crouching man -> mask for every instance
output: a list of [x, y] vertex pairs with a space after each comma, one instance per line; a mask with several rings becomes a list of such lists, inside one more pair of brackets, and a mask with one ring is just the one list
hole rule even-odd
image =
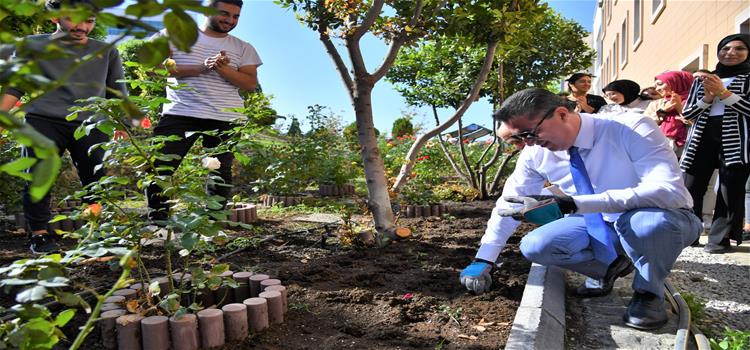
[[[692, 212], [692, 199], [684, 185], [675, 155], [668, 147], [667, 141], [653, 121], [639, 114], [619, 115], [596, 118], [589, 114], [573, 112], [556, 94], [540, 89], [526, 89], [508, 98], [493, 116], [512, 132], [511, 137], [526, 144], [492, 214], [474, 261], [461, 273], [460, 282], [469, 290], [479, 294], [490, 289], [491, 269], [509, 237], [522, 220], [542, 225], [526, 235], [521, 242], [521, 251], [530, 261], [545, 265], [555, 265], [590, 277], [576, 290], [579, 297], [594, 297], [609, 294], [615, 280], [634, 271], [633, 296], [623, 319], [628, 326], [639, 329], [656, 329], [668, 322], [664, 303], [663, 284], [680, 252], [698, 237], [701, 229], [701, 222]], [[553, 191], [555, 195], [540, 195], [545, 181], [555, 185], [562, 191]]]

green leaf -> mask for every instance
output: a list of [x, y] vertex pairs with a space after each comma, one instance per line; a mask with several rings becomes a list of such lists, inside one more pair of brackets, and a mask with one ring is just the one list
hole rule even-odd
[[62, 277], [66, 276], [62, 268], [58, 266], [47, 266], [39, 271], [38, 276], [37, 276], [39, 280], [46, 280], [53, 279], [57, 277]]
[[35, 279], [23, 279], [11, 278], [9, 279], [4, 279], [0, 281], [0, 285], [5, 286], [15, 286], [32, 284], [37, 282], [37, 280]]
[[81, 125], [74, 131], [74, 135], [73, 135], [76, 140], [79, 140], [87, 135], [87, 131], [86, 127], [89, 125]]
[[144, 1], [131, 5], [127, 7], [125, 13], [132, 16], [137, 17], [149, 17], [158, 15], [164, 12], [165, 8], [164, 6], [155, 1]]
[[150, 41], [145, 42], [138, 50], [137, 54], [139, 62], [148, 68], [160, 65], [169, 55], [170, 51], [168, 39], [164, 37], [160, 37]]
[[62, 304], [71, 307], [78, 307], [79, 305], [84, 308], [85, 313], [90, 313], [90, 308], [89, 304], [84, 301], [81, 297], [73, 293], [66, 292], [62, 292], [57, 294], [57, 300]]
[[49, 317], [51, 314], [49, 310], [45, 307], [41, 305], [35, 304], [28, 304], [20, 306], [18, 305], [12, 309], [17, 312], [19, 317], [22, 319], [45, 318]]
[[57, 214], [53, 219], [49, 221], [49, 223], [53, 223], [58, 222], [64, 220], [65, 220], [69, 217], [66, 215]]
[[143, 117], [144, 117], [143, 112], [131, 101], [126, 99], [121, 101], [120, 106], [127, 116], [132, 119], [139, 119]]
[[33, 3], [27, 2], [23, 2], [14, 6], [13, 11], [15, 16], [21, 16], [26, 17], [31, 16], [35, 14], [37, 10], [37, 8]]
[[31, 197], [33, 202], [37, 202], [43, 198], [47, 193], [52, 185], [54, 184], [61, 166], [61, 160], [59, 156], [55, 154], [55, 155], [41, 160], [34, 169], [33, 173], [33, 177], [29, 191]]
[[75, 309], [67, 309], [62, 312], [56, 316], [55, 321], [55, 323], [58, 327], [62, 327], [66, 325], [74, 316], [76, 312]]
[[41, 281], [38, 282], [39, 285], [46, 287], [52, 288], [56, 288], [67, 287], [69, 284], [69, 279], [67, 278], [58, 276], [53, 278]]
[[198, 238], [196, 234], [191, 231], [189, 232], [184, 233], [180, 240], [181, 243], [184, 248], [189, 250], [193, 250], [195, 246], [198, 242]]
[[16, 295], [16, 301], [20, 303], [26, 303], [40, 300], [44, 299], [47, 295], [47, 288], [40, 286], [36, 286], [31, 288], [26, 289]]
[[99, 8], [109, 8], [118, 6], [124, 2], [123, 0], [94, 0], [94, 4]]
[[34, 158], [24, 157], [16, 159], [15, 161], [0, 166], [0, 172], [5, 172], [12, 176], [20, 177], [25, 180], [30, 181], [32, 178], [31, 174], [24, 172], [26, 170], [32, 167], [38, 160]]
[[229, 270], [229, 265], [227, 264], [216, 264], [218, 265], [214, 265], [211, 269], [211, 274], [219, 275]]
[[180, 11], [173, 11], [168, 13], [164, 17], [164, 23], [168, 33], [170, 41], [174, 44], [177, 49], [188, 53], [198, 37], [198, 27], [192, 18], [184, 12]]

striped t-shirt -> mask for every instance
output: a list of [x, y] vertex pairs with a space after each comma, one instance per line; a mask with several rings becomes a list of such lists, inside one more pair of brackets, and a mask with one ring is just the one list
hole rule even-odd
[[[167, 88], [167, 97], [171, 102], [163, 105], [163, 114], [169, 114], [225, 121], [230, 121], [243, 115], [225, 109], [243, 107], [243, 101], [239, 94], [239, 89], [214, 71], [196, 76], [178, 78], [174, 77], [168, 78], [171, 84], [185, 85], [177, 89]], [[221, 38], [209, 37], [199, 30], [199, 36], [190, 53], [184, 52], [171, 47], [172, 53], [171, 57], [177, 65], [201, 65], [207, 57], [213, 56], [224, 50], [230, 59], [230, 65], [235, 69], [250, 65], [260, 66], [262, 62], [255, 49], [252, 45], [231, 35]], [[162, 30], [154, 36], [166, 35], [166, 30]]]

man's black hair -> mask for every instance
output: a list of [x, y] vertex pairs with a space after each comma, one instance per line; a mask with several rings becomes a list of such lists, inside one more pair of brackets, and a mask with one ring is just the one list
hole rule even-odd
[[499, 109], [492, 115], [498, 122], [505, 122], [517, 117], [523, 117], [531, 119], [535, 118], [543, 114], [548, 113], [557, 107], [564, 107], [570, 111], [574, 109], [559, 96], [547, 90], [536, 88], [530, 88], [515, 93], [505, 100]]
[[86, 6], [95, 11], [100, 10], [92, 0], [46, 0], [45, 5], [46, 9], [51, 10], [57, 10], [61, 9], [62, 5], [73, 6], [82, 6], [80, 5]]
[[241, 8], [243, 5], [243, 0], [210, 0], [208, 4], [209, 7], [216, 7], [216, 4], [222, 2], [220, 3], [225, 3], [237, 6]]

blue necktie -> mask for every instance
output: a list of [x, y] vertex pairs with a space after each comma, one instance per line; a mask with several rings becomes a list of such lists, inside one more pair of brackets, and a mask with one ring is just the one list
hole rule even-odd
[[[614, 231], [603, 219], [601, 213], [592, 213], [588, 214], [583, 214], [589, 235], [592, 249], [595, 260], [602, 262], [608, 265], [616, 259], [617, 255], [613, 242], [616, 236]], [[569, 149], [570, 161], [570, 169], [577, 194], [594, 194], [594, 190], [584, 164], [576, 146]]]

